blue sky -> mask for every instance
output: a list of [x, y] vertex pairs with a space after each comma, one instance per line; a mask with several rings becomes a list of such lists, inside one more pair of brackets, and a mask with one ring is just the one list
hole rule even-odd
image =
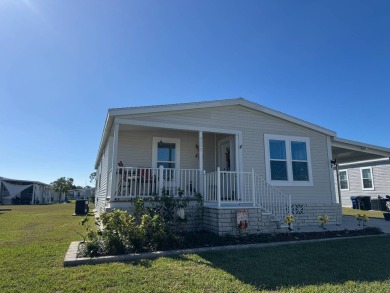
[[62, 176], [74, 178], [77, 185], [89, 184], [88, 177], [93, 170], [104, 122], [108, 108], [197, 101], [242, 97], [336, 131], [340, 137], [382, 146], [390, 148], [389, 123], [390, 95], [390, 1], [283, 1], [271, 0], [235, 1], [143, 0], [137, 1], [59, 0], [55, 1], [31, 0], [0, 0], [0, 176], [43, 181], [49, 183]]

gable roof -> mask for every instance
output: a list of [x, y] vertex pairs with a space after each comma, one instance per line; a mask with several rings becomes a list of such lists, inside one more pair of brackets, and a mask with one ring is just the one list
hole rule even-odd
[[272, 109], [250, 101], [243, 98], [234, 98], [232, 99], [228, 99], [208, 101], [172, 104], [147, 106], [119, 108], [113, 108], [109, 109], [107, 115], [101, 140], [95, 164], [95, 168], [97, 168], [97, 164], [103, 151], [103, 147], [107, 140], [115, 117], [119, 116], [128, 115], [140, 114], [161, 113], [175, 111], [197, 109], [211, 108], [215, 107], [234, 106], [236, 105], [245, 107], [255, 111], [261, 112], [313, 130], [331, 136], [335, 136], [336, 132], [306, 121]]
[[171, 111], [175, 111], [197, 109], [238, 105], [273, 116], [305, 127], [323, 133], [333, 136], [337, 134], [333, 131], [317, 125], [270, 108], [265, 107], [261, 105], [242, 98], [235, 98], [233, 99], [229, 99], [197, 102], [173, 104], [146, 106], [137, 107], [117, 108], [109, 109], [108, 113], [112, 116], [117, 116], [137, 114], [160, 113]]

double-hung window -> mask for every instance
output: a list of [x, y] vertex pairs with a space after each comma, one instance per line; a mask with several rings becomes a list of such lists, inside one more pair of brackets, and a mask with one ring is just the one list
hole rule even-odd
[[340, 189], [343, 190], [349, 190], [349, 186], [348, 175], [347, 170], [340, 170], [339, 173], [339, 177]]
[[310, 145], [309, 138], [265, 134], [265, 149], [266, 165], [267, 181], [274, 185], [286, 186], [290, 185], [303, 186], [312, 186], [312, 181], [310, 153]]
[[374, 186], [372, 172], [372, 168], [370, 167], [363, 167], [365, 168], [361, 168], [361, 174], [362, 190], [374, 190]]

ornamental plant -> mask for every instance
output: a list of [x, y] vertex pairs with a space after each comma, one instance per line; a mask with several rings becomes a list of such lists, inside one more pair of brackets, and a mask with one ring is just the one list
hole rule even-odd
[[295, 219], [293, 215], [286, 215], [284, 219], [285, 223], [288, 225], [288, 229], [291, 230], [292, 230], [292, 226], [291, 228], [292, 223], [296, 220]]
[[325, 225], [329, 220], [329, 219], [328, 215], [321, 215], [316, 218], [320, 221], [320, 227], [325, 230], [326, 230]]
[[358, 222], [358, 226], [366, 226], [366, 222], [367, 223], [369, 219], [367, 215], [365, 214], [358, 214], [354, 217], [356, 218]]

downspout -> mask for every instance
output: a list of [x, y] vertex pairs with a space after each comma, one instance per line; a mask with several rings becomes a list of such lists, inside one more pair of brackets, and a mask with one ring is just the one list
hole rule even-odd
[[339, 166], [336, 161], [335, 163], [336, 171], [337, 187], [338, 193], [338, 197], [341, 211], [341, 216], [342, 214], [342, 208], [341, 191], [339, 175]]

